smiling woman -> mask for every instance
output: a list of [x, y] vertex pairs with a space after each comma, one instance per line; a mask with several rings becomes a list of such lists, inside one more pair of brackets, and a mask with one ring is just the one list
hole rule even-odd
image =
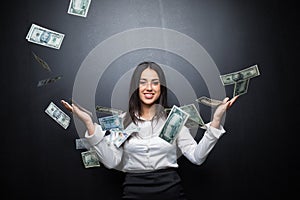
[[[221, 121], [226, 111], [234, 102], [237, 98], [237, 96], [230, 100], [226, 97], [215, 111], [212, 122], [207, 124], [207, 129], [199, 143], [195, 141], [187, 127], [177, 128], [183, 124], [179, 120], [175, 120], [175, 123], [170, 123], [172, 126], [168, 134], [177, 135], [174, 142], [170, 143], [158, 136], [164, 126], [167, 119], [166, 113], [164, 109], [168, 107], [166, 79], [162, 69], [156, 62], [141, 62], [135, 69], [131, 78], [129, 93], [128, 112], [121, 114], [124, 129], [129, 129], [138, 127], [137, 131], [132, 133], [121, 146], [108, 145], [105, 132], [99, 124], [93, 122], [90, 114], [75, 104], [70, 105], [66, 101], [62, 100], [63, 105], [77, 116], [85, 125], [87, 130], [85, 134], [85, 137], [91, 146], [97, 153], [104, 166], [110, 169], [116, 169], [125, 172], [125, 179], [123, 185], [123, 199], [140, 199], [144, 200], [151, 199], [161, 199], [165, 200], [186, 199], [177, 170], [178, 166], [177, 159], [178, 150], [191, 162], [197, 165], [201, 165], [206, 159], [208, 155], [225, 131], [221, 125]], [[179, 117], [173, 116], [174, 120]], [[109, 134], [114, 134], [113, 131]]]

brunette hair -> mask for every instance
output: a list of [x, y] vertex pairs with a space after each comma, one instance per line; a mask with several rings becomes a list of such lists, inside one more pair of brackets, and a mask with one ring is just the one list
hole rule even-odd
[[133, 122], [136, 124], [139, 120], [138, 116], [142, 115], [141, 114], [141, 103], [139, 95], [139, 86], [140, 78], [142, 73], [145, 69], [149, 68], [155, 71], [158, 75], [160, 84], [160, 88], [161, 92], [160, 97], [156, 100], [155, 104], [157, 104], [155, 117], [156, 116], [158, 117], [165, 116], [164, 108], [168, 107], [167, 96], [167, 92], [166, 81], [164, 73], [162, 69], [157, 63], [149, 61], [146, 61], [139, 64], [138, 64], [133, 73], [130, 84], [128, 112], [126, 114], [124, 122], [124, 127], [126, 127], [131, 123], [129, 122]]

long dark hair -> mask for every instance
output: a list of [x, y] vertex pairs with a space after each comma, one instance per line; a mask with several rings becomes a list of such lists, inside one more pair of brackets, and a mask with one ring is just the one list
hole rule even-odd
[[166, 81], [164, 73], [162, 69], [157, 63], [149, 61], [147, 61], [139, 64], [138, 64], [133, 73], [130, 84], [128, 112], [126, 114], [124, 121], [124, 127], [127, 127], [132, 121], [136, 124], [139, 120], [138, 116], [142, 115], [141, 114], [141, 103], [139, 95], [139, 86], [140, 78], [142, 73], [145, 69], [149, 68], [155, 71], [158, 75], [160, 83], [160, 88], [161, 92], [160, 97], [156, 100], [155, 104], [157, 105], [156, 110], [155, 116], [159, 117], [164, 116], [165, 116], [164, 108], [168, 107], [167, 96], [167, 90]]

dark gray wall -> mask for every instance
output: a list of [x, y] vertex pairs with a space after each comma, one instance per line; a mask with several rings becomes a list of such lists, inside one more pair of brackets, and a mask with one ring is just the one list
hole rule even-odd
[[[287, 142], [295, 139], [288, 130], [286, 120], [290, 118], [286, 113], [289, 107], [285, 100], [291, 91], [286, 88], [288, 67], [293, 65], [292, 48], [299, 47], [295, 32], [290, 30], [295, 14], [291, 9], [293, 5], [285, 4], [281, 1], [229, 1], [163, 0], [93, 0], [86, 19], [67, 14], [69, 1], [55, 0], [51, 1], [29, 0], [11, 2], [2, 8], [1, 27], [2, 50], [1, 59], [1, 85], [4, 92], [1, 99], [1, 118], [3, 126], [1, 141], [1, 163], [2, 199], [18, 199], [22, 198], [39, 199], [117, 199], [121, 196], [122, 173], [104, 168], [85, 169], [82, 163], [80, 151], [75, 149], [75, 140], [78, 136], [73, 121], [67, 130], [63, 129], [43, 112], [51, 100], [59, 105], [59, 99], [71, 99], [74, 80], [79, 67], [90, 51], [102, 41], [112, 35], [132, 28], [145, 27], [163, 27], [176, 30], [188, 35], [203, 46], [215, 62], [221, 74], [236, 71], [252, 64], [258, 64], [262, 75], [251, 81], [248, 93], [240, 97], [234, 106], [227, 114], [225, 127], [228, 133], [222, 137], [202, 166], [195, 166], [181, 156], [179, 160], [180, 170], [186, 192], [191, 199], [250, 199], [286, 199], [289, 183], [288, 173], [296, 174], [292, 170], [299, 171], [295, 162], [287, 162], [296, 147], [288, 146]], [[103, 81], [107, 81], [107, 87], [100, 88], [95, 98], [98, 104], [108, 104], [111, 91], [115, 82], [122, 74], [117, 66], [122, 63], [129, 66], [145, 53], [149, 53], [156, 59], [169, 64], [183, 61], [171, 54], [152, 49], [134, 52], [121, 57], [107, 73]], [[59, 51], [27, 42], [25, 38], [32, 22], [65, 34], [65, 38]], [[192, 76], [190, 82], [193, 86], [201, 85], [196, 93], [207, 95], [207, 88], [198, 82], [197, 75], [187, 69], [186, 74]], [[43, 87], [36, 87], [37, 81], [56, 75], [64, 75], [61, 80]], [[33, 59], [32, 51], [45, 60], [52, 69], [52, 74], [46, 71]], [[209, 109], [203, 108], [203, 116], [206, 122], [210, 119]], [[226, 95], [231, 96], [232, 88], [226, 86]], [[203, 132], [199, 130], [196, 139], [199, 140]]]

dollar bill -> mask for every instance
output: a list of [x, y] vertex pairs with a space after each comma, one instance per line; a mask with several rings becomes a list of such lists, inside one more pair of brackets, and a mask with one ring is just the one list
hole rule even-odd
[[86, 168], [96, 167], [100, 167], [100, 163], [99, 158], [95, 150], [92, 149], [84, 152], [81, 152], [82, 160], [85, 167]]
[[70, 0], [68, 10], [68, 14], [76, 15], [77, 16], [86, 17], [90, 6], [91, 0]]
[[254, 65], [252, 66], [247, 68], [239, 71], [223, 75], [220, 75], [220, 76], [222, 83], [224, 86], [234, 84], [237, 82], [252, 78], [260, 75], [260, 73], [258, 69], [258, 65]]
[[189, 118], [187, 119], [189, 119], [196, 122], [200, 125], [204, 125], [204, 123], [201, 117], [199, 112], [194, 104], [190, 104], [182, 106], [179, 108], [182, 109], [184, 111], [189, 114]]
[[219, 106], [222, 102], [222, 101], [210, 98], [205, 96], [201, 96], [200, 98], [196, 99], [196, 101], [207, 106], [211, 107], [215, 107]]
[[66, 130], [70, 123], [70, 117], [65, 113], [57, 106], [52, 102], [50, 102], [50, 103], [46, 109], [45, 110], [46, 113]]
[[60, 47], [64, 38], [65, 35], [62, 33], [57, 32], [35, 24], [32, 24], [26, 36], [26, 39], [30, 42], [44, 46], [56, 49], [60, 49]]
[[46, 85], [50, 83], [52, 83], [56, 82], [56, 81], [61, 79], [62, 77], [62, 75], [58, 75], [60, 76], [52, 77], [38, 81], [37, 87], [40, 87]]
[[169, 114], [172, 108], [164, 108], [164, 110], [166, 113], [166, 115], [170, 115]]
[[204, 129], [206, 129], [205, 123], [204, 122], [199, 112], [194, 104], [190, 104], [182, 106], [179, 108], [188, 113], [189, 115], [188, 119], [185, 124], [188, 128], [196, 127], [195, 126], [195, 122], [196, 124], [199, 126]]
[[124, 113], [124, 111], [114, 108], [106, 107], [98, 105], [96, 107], [96, 111], [102, 113], [112, 114], [115, 115], [119, 115], [123, 113]]
[[257, 64], [239, 71], [223, 75], [220, 75], [220, 76], [222, 83], [224, 86], [234, 84], [234, 89], [233, 96], [241, 95], [247, 93], [249, 83], [251, 78], [253, 78], [260, 75]]
[[234, 94], [233, 96], [241, 95], [247, 93], [248, 87], [250, 80], [251, 79], [247, 79], [245, 80], [239, 81], [234, 84]]
[[117, 115], [111, 115], [113, 116], [109, 116], [98, 118], [99, 122], [101, 126], [102, 130], [110, 130], [115, 129], [122, 130], [123, 128], [122, 118]]
[[42, 67], [48, 71], [51, 72], [51, 70], [49, 66], [44, 60], [39, 57], [33, 52], [32, 53], [36, 61], [40, 64], [41, 64]]
[[88, 143], [86, 138], [77, 138], [79, 139], [75, 139], [75, 143], [77, 151], [79, 149], [88, 149], [90, 145], [88, 144], [90, 143]]
[[116, 138], [114, 140], [114, 145], [118, 148], [125, 142], [132, 133], [140, 131], [140, 128], [130, 128], [132, 129], [118, 130], [114, 131], [116, 132]]
[[171, 110], [161, 131], [159, 135], [159, 137], [160, 137], [166, 141], [171, 144], [175, 141], [176, 137], [181, 130], [184, 125], [189, 117], [189, 114], [184, 111], [175, 105], [174, 105]]

